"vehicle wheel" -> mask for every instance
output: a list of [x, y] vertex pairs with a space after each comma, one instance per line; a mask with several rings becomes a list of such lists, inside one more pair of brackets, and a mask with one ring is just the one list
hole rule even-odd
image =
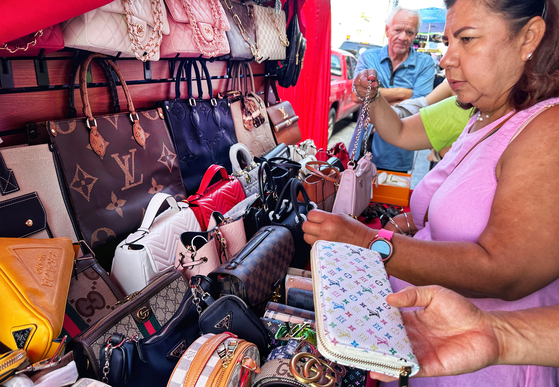
[[333, 133], [335, 124], [336, 112], [335, 108], [331, 108], [329, 112], [328, 125], [328, 138], [330, 138]]

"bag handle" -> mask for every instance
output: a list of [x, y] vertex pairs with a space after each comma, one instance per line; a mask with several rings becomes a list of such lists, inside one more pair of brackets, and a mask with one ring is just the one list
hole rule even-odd
[[215, 176], [219, 173], [222, 181], [228, 181], [232, 179], [227, 173], [226, 169], [222, 165], [212, 164], [205, 173], [199, 188], [196, 194], [200, 196], [200, 197], [204, 196], [205, 191], [209, 188], [211, 182]]
[[144, 148], [146, 139], [145, 133], [139, 122], [139, 116], [135, 109], [126, 83], [119, 69], [114, 62], [101, 54], [95, 53], [88, 56], [82, 64], [80, 70], [80, 90], [83, 106], [83, 112], [86, 118], [86, 126], [90, 131], [90, 145], [95, 153], [102, 158], [104, 157], [106, 150], [107, 143], [98, 131], [97, 127], [97, 123], [93, 115], [90, 104], [87, 88], [87, 69], [92, 60], [97, 57], [106, 59], [107, 64], [111, 66], [119, 78], [126, 97], [129, 114], [129, 117], [133, 125], [133, 132], [134, 138], [138, 144]]
[[[194, 42], [198, 50], [203, 56], [210, 57], [214, 57], [218, 56], [222, 42], [218, 37], [224, 38], [225, 27], [224, 16], [220, 9], [222, 8], [217, 0], [206, 0], [210, 7], [213, 18], [213, 22], [211, 26], [211, 38], [206, 36], [201, 30], [197, 20], [193, 11], [193, 5], [191, 4], [191, 0], [181, 0], [184, 9], [188, 17], [189, 23], [192, 27], [194, 39]], [[209, 51], [204, 48], [203, 44], [214, 48], [213, 51]]]
[[296, 215], [296, 223], [306, 220], [306, 215], [300, 213], [298, 203], [298, 195], [301, 193], [304, 203], [308, 210], [317, 208], [316, 204], [311, 201], [301, 181], [296, 178], [291, 178], [283, 189], [277, 202], [274, 211], [270, 212], [270, 219], [273, 221], [280, 221], [283, 211], [291, 212], [292, 209]]
[[129, 39], [131, 43], [131, 47], [137, 59], [144, 62], [151, 59], [159, 53], [161, 43], [163, 34], [162, 32], [163, 26], [163, 7], [161, 0], [151, 1], [151, 8], [154, 18], [154, 25], [152, 33], [148, 41], [145, 45], [140, 44], [143, 37], [143, 32], [133, 20], [134, 15], [133, 13], [132, 0], [122, 0], [122, 4], [126, 15], [126, 19]]
[[281, 168], [286, 169], [301, 169], [301, 164], [298, 162], [282, 157], [273, 157], [268, 160], [268, 161], [272, 166]]
[[[114, 113], [120, 113], [120, 102], [117, 89], [116, 84], [109, 67], [105, 61], [100, 58], [96, 58], [95, 62], [99, 65], [108, 81], [108, 86], [113, 104], [112, 109]], [[78, 57], [74, 60], [69, 82], [69, 118], [77, 118], [77, 111], [75, 107], [74, 91], [77, 74], [83, 59]]]
[[[270, 165], [267, 161], [263, 161], [260, 166], [258, 179], [259, 181], [259, 190], [263, 203], [265, 203], [266, 193], [270, 193], [277, 196], [277, 187], [276, 187]], [[266, 189], [267, 185], [270, 188]]]
[[167, 202], [171, 208], [177, 212], [181, 211], [181, 209], [178, 205], [175, 199], [172, 195], [165, 193], [159, 192], [154, 195], [151, 199], [149, 203], [144, 216], [141, 224], [137, 231], [129, 235], [126, 239], [125, 243], [131, 244], [142, 238], [144, 236], [149, 233], [151, 227], [156, 218], [159, 211], [163, 203]]
[[[341, 174], [337, 168], [333, 166], [326, 162], [318, 161], [308, 161], [305, 165], [308, 171], [312, 174], [320, 177], [328, 181], [335, 183], [339, 183], [341, 178]], [[334, 171], [335, 177], [333, 177], [324, 173], [319, 169], [315, 168], [313, 165], [315, 165], [319, 168], [322, 166], [326, 166], [328, 170]]]
[[266, 77], [265, 80], [264, 94], [264, 98], [265, 106], [268, 107], [270, 106], [269, 101], [269, 93], [270, 87], [272, 90], [276, 100], [276, 104], [282, 102], [277, 89], [277, 78], [273, 77]]
[[43, 33], [44, 33], [43, 29], [41, 29], [34, 33], [35, 34], [30, 35], [30, 39], [28, 42], [21, 46], [17, 46], [11, 47], [7, 44], [10, 42], [6, 43], [5, 43], [0, 46], [0, 50], [6, 49], [4, 50], [6, 50], [12, 54], [16, 53], [18, 50], [22, 50], [23, 52], [27, 51], [30, 47], [32, 47], [36, 45], [39, 38], [42, 37]]
[[[180, 62], [177, 70], [177, 74], [175, 82], [175, 100], [179, 100], [181, 96], [180, 85], [183, 71], [185, 72], [185, 76], [187, 85], [188, 98], [191, 104], [191, 106], [195, 106], [195, 100], [192, 93], [192, 73], [191, 75], [192, 67], [192, 59], [185, 59]], [[202, 97], [202, 87], [199, 75], [196, 79], [198, 90], [198, 98], [201, 99]]]
[[250, 79], [250, 91], [249, 91], [247, 86], [246, 91], [246, 93], [249, 94], [256, 95], [256, 91], [253, 73], [250, 63], [246, 62], [243, 62], [244, 67], [245, 71], [245, 77], [247, 77], [246, 81], [246, 85]]
[[250, 165], [257, 166], [247, 146], [241, 143], [235, 143], [230, 148], [229, 155], [232, 166], [233, 172], [240, 172], [243, 170], [240, 165], [238, 159], [238, 155], [240, 152], [243, 156], [247, 164], [247, 168]]

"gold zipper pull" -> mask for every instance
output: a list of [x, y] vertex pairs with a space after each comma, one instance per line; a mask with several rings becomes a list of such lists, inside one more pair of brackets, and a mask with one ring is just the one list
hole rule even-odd
[[411, 373], [412, 368], [410, 367], [405, 367], [405, 366], [400, 369], [399, 382], [399, 387], [408, 387], [409, 376]]

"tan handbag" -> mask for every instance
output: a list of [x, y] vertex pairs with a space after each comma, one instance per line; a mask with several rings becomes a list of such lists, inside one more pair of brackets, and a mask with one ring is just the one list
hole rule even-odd
[[319, 161], [308, 161], [305, 166], [309, 174], [304, 178], [303, 185], [309, 196], [311, 201], [315, 202], [318, 208], [325, 211], [331, 212], [332, 210], [339, 184], [341, 179], [341, 175], [338, 169], [325, 162]]
[[123, 57], [135, 57], [141, 61], [158, 60], [160, 56], [160, 50], [163, 34], [169, 34], [170, 30], [165, 6], [162, 0], [116, 0], [106, 5], [83, 14], [61, 23], [65, 46], [115, 56], [119, 54]]
[[0, 308], [3, 312], [0, 321], [0, 340], [11, 349], [24, 349], [33, 363], [53, 356], [59, 344], [53, 341], [59, 336], [62, 330], [66, 304], [74, 260], [75, 252], [72, 242], [68, 237], [49, 239], [15, 238], [0, 238]]
[[260, 58], [257, 58], [258, 64], [265, 60], [282, 60], [286, 59], [287, 53], [287, 48], [290, 44], [286, 32], [286, 16], [283, 10], [278, 13], [276, 13], [274, 8], [261, 6], [256, 4], [249, 4], [249, 14], [254, 18], [254, 22], [256, 29], [256, 44]]
[[232, 64], [231, 73], [231, 82], [229, 86], [229, 91], [225, 93], [230, 102], [237, 140], [248, 147], [252, 157], [260, 157], [275, 148], [276, 144], [274, 137], [271, 130], [264, 102], [256, 93], [253, 75], [250, 64], [246, 63], [239, 62]]

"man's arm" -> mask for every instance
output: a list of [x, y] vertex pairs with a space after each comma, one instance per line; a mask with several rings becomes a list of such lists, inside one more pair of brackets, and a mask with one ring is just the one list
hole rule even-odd
[[401, 87], [389, 88], [383, 88], [379, 88], [380, 93], [385, 99], [389, 104], [393, 105], [408, 99], [412, 98], [413, 90]]

